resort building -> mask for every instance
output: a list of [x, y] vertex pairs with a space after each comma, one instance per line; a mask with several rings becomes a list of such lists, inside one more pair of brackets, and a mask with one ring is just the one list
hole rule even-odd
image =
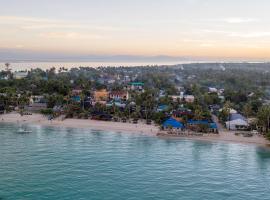
[[173, 118], [170, 118], [166, 120], [162, 125], [163, 129], [179, 129], [183, 130], [185, 128], [183, 124], [183, 123], [180, 122]]

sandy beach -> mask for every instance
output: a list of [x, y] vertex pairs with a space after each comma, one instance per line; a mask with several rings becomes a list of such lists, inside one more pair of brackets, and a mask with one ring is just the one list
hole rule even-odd
[[223, 131], [218, 134], [206, 134], [202, 136], [188, 136], [170, 135], [166, 134], [162, 135], [162, 134], [158, 137], [163, 138], [182, 139], [180, 138], [186, 139], [203, 141], [216, 142], [226, 142], [235, 143], [252, 144], [266, 147], [270, 147], [270, 141], [266, 140], [263, 136], [257, 135], [255, 135], [251, 137], [244, 137], [240, 135], [238, 136], [234, 135], [234, 132]]
[[[32, 124], [46, 126], [64, 127], [71, 128], [86, 128], [98, 130], [113, 131], [127, 133], [131, 133], [144, 134], [148, 135], [155, 136], [160, 132], [159, 127], [154, 125], [146, 125], [145, 123], [139, 122], [136, 124], [129, 123], [100, 121], [85, 119], [67, 119], [63, 120], [59, 118], [55, 119], [51, 121], [47, 119], [47, 118], [40, 114], [27, 115], [21, 116], [17, 113], [8, 113], [0, 116], [1, 122], [11, 123], [28, 124]], [[253, 137], [248, 137], [238, 136], [234, 135], [234, 132], [230, 132], [223, 129], [217, 134], [208, 134], [201, 136], [186, 136], [180, 137], [180, 136], [164, 134], [158, 137], [165, 138], [173, 138], [182, 139], [180, 138], [188, 139], [208, 141], [218, 141], [229, 142], [250, 144], [254, 144], [264, 146], [270, 146], [270, 142], [263, 137], [258, 135], [254, 135]]]
[[151, 125], [147, 125], [144, 123], [138, 122], [138, 124], [127, 123], [117, 122], [105, 121], [101, 121], [86, 119], [67, 119], [63, 120], [59, 118], [53, 120], [49, 120], [44, 116], [40, 114], [27, 115], [21, 116], [20, 114], [14, 113], [8, 113], [10, 114], [5, 114], [0, 116], [1, 121], [4, 122], [10, 123], [29, 124], [33, 124], [45, 126], [65, 127], [70, 128], [88, 128], [98, 130], [112, 131], [121, 132], [145, 134], [154, 136], [158, 133], [159, 129], [157, 126]]

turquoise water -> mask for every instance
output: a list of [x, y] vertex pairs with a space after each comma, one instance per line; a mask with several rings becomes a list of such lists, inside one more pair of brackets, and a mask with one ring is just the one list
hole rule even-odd
[[179, 199], [184, 200], [192, 199], [223, 200], [223, 199], [238, 200], [246, 199], [251, 200], [270, 200], [270, 151], [252, 145], [202, 142], [185, 140], [168, 140], [139, 135], [75, 129], [53, 128], [34, 126], [29, 127], [33, 132], [29, 134], [16, 134], [17, 127], [9, 124], [0, 124], [0, 200], [43, 200], [47, 199], [58, 200], [72, 199], [77, 200], [89, 199], [142, 200], [154, 199], [171, 200]]

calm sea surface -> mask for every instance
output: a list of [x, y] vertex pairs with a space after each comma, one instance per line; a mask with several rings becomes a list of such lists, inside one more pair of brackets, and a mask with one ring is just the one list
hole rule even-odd
[[96, 200], [110, 199], [117, 200], [140, 200], [149, 199], [174, 200], [178, 199], [185, 200], [221, 200], [225, 199], [236, 200], [270, 200], [270, 151], [252, 145], [202, 142], [185, 140], [166, 140], [147, 136], [81, 129], [50, 128], [35, 126], [28, 127], [34, 132], [27, 134], [17, 134], [18, 126], [0, 123], [0, 200], [64, 200], [68, 199], [77, 200], [91, 199]]

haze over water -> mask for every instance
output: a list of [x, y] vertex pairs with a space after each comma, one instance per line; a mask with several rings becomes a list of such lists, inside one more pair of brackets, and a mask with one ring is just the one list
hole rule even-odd
[[228, 199], [233, 200], [247, 199], [258, 200], [270, 200], [270, 151], [253, 145], [222, 143], [201, 142], [188, 140], [168, 140], [140, 135], [78, 129], [48, 128], [33, 125], [28, 128], [34, 131], [30, 134], [17, 134], [18, 127], [1, 123], [0, 128], [0, 200], [21, 200], [74, 199], [130, 199], [134, 200], [155, 199], [167, 200], [172, 199], [190, 199], [195, 200], [199, 199], [218, 200]]

